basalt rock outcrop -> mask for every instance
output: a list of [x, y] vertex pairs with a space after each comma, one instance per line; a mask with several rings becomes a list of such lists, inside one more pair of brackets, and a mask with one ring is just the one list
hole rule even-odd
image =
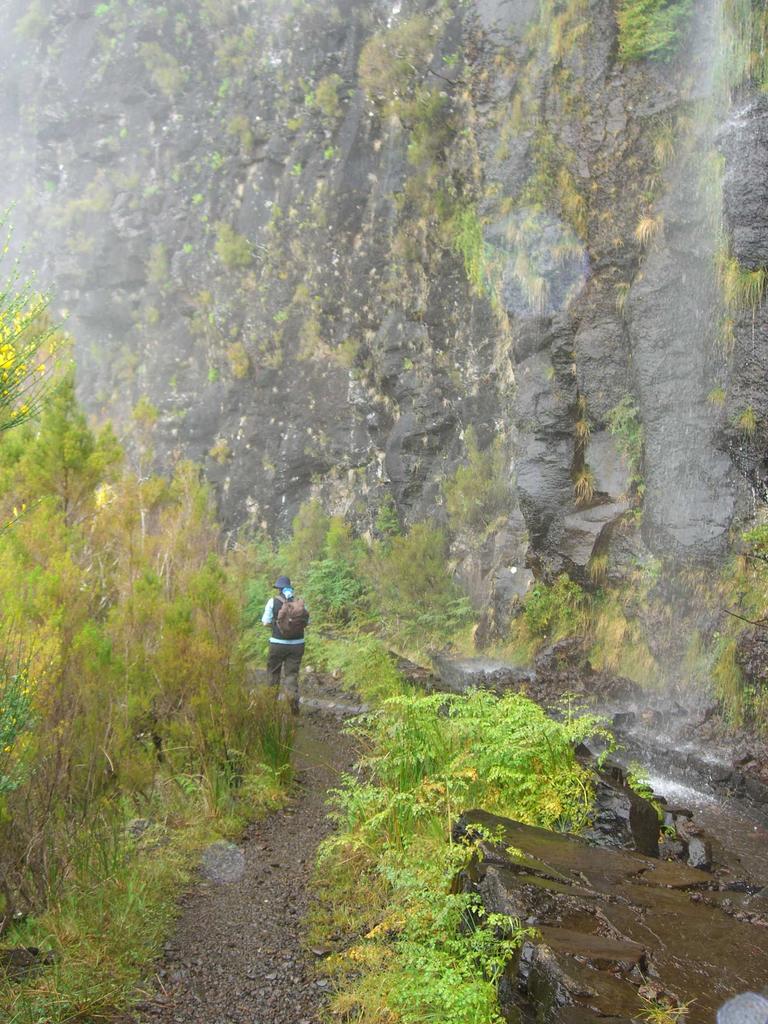
[[[730, 528], [765, 498], [766, 313], [750, 308], [728, 313], [728, 344], [721, 344], [722, 301], [715, 272], [721, 206], [732, 255], [746, 268], [762, 267], [768, 246], [763, 197], [768, 159], [765, 101], [741, 92], [734, 108], [714, 99], [718, 31], [714, 8], [697, 4], [676, 54], [664, 61], [619, 58], [615, 4], [602, 0], [559, 8], [531, 3], [322, 0], [253, 4], [216, 0], [118, 3], [8, 0], [0, 14], [0, 126], [7, 141], [0, 205], [13, 202], [17, 238], [75, 338], [82, 396], [91, 410], [133, 430], [132, 407], [144, 396], [159, 410], [149, 437], [139, 438], [164, 466], [183, 456], [199, 460], [216, 486], [225, 523], [285, 530], [302, 501], [314, 494], [362, 530], [373, 529], [378, 506], [391, 495], [402, 521], [447, 520], [440, 483], [465, 459], [469, 425], [481, 449], [502, 444], [507, 507], [486, 530], [450, 522], [459, 579], [501, 629], [534, 577], [566, 570], [588, 587], [595, 558], [608, 558], [613, 579], [658, 555], [715, 563], [727, 546]], [[724, 189], [712, 169], [715, 139], [725, 161]]]
[[488, 911], [512, 916], [532, 930], [516, 958], [507, 968], [500, 990], [508, 1021], [535, 1021], [539, 1024], [585, 1024], [599, 1020], [627, 1024], [640, 1019], [649, 1005], [679, 1005], [690, 1002], [687, 1020], [692, 1024], [710, 1024], [729, 995], [762, 989], [768, 944], [765, 895], [722, 890], [712, 875], [685, 865], [646, 858], [634, 853], [595, 847], [576, 837], [552, 833], [474, 810], [462, 817], [458, 831], [465, 834], [475, 823], [502, 835], [498, 842], [481, 841], [481, 854], [461, 877], [464, 887], [479, 893]]

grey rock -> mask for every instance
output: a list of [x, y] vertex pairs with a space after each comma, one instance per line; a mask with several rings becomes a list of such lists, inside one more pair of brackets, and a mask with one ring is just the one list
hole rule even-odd
[[241, 849], [234, 844], [226, 841], [218, 841], [207, 847], [203, 854], [201, 867], [203, 875], [210, 881], [223, 884], [230, 884], [240, 881], [245, 872], [245, 858]]
[[603, 493], [614, 499], [625, 499], [630, 489], [630, 473], [626, 456], [619, 452], [614, 436], [606, 431], [591, 434], [586, 451], [586, 461], [595, 478], [595, 491]]
[[719, 133], [718, 142], [726, 157], [726, 168], [723, 189], [724, 208], [730, 236], [731, 251], [743, 266], [753, 270], [768, 264], [768, 104], [764, 96], [758, 96], [733, 113]]
[[[479, 854], [459, 879], [464, 889], [479, 894], [488, 912], [516, 913], [537, 930], [509, 966], [500, 993], [503, 1009], [546, 1024], [591, 1024], [596, 1020], [636, 1020], [639, 983], [651, 981], [658, 995], [671, 994], [683, 1002], [695, 999], [700, 1020], [713, 1020], [727, 994], [736, 995], [737, 987], [761, 987], [764, 975], [763, 963], [768, 940], [762, 927], [733, 919], [722, 907], [695, 897], [711, 877], [682, 863], [651, 859], [634, 852], [597, 848], [574, 836], [554, 834], [479, 811], [469, 811], [461, 818], [456, 834], [465, 834], [475, 823], [502, 837], [495, 842], [481, 841]], [[682, 944], [679, 937], [688, 929], [707, 938], [704, 944]]]
[[126, 832], [133, 838], [138, 840], [152, 827], [152, 823], [150, 819], [144, 818], [135, 818], [126, 823]]
[[712, 865], [712, 850], [709, 841], [699, 836], [693, 836], [688, 839], [688, 850], [687, 863], [692, 867], [704, 870], [709, 870]]
[[558, 551], [570, 562], [579, 567], [585, 567], [593, 554], [604, 531], [607, 527], [619, 521], [630, 505], [625, 501], [597, 504], [574, 512], [564, 517], [562, 534], [557, 544]]
[[717, 1024], [768, 1024], [768, 999], [755, 993], [744, 993], [735, 997], [722, 1006], [718, 1012], [717, 1019]]
[[595, 788], [594, 808], [590, 825], [583, 833], [586, 837], [600, 845], [635, 850], [647, 856], [658, 857], [660, 828], [658, 815], [653, 805], [628, 786], [622, 769], [614, 765], [598, 772]]

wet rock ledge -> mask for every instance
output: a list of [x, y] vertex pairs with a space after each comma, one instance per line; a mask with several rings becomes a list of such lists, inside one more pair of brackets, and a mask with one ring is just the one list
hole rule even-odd
[[712, 1024], [724, 1000], [744, 990], [759, 991], [765, 983], [768, 943], [768, 891], [730, 884], [722, 889], [712, 875], [680, 863], [672, 863], [624, 850], [597, 847], [580, 838], [550, 832], [476, 810], [465, 813], [456, 826], [457, 835], [467, 835], [478, 824], [500, 838], [498, 842], [481, 842], [478, 855], [458, 880], [463, 890], [479, 892], [487, 911], [516, 917], [533, 932], [505, 973], [500, 991], [503, 1009], [509, 1024], [633, 1024], [651, 1000], [677, 1005], [692, 1001], [685, 1024]]

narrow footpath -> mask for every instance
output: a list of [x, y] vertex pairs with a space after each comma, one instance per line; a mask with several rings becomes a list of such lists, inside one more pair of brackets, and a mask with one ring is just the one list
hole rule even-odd
[[251, 826], [234, 852], [235, 865], [225, 864], [221, 876], [240, 877], [230, 882], [203, 878], [183, 900], [182, 913], [157, 970], [155, 994], [139, 1006], [136, 1019], [139, 1024], [318, 1024], [326, 995], [324, 982], [315, 978], [311, 961], [301, 948], [301, 924], [309, 903], [309, 889], [318, 845], [330, 830], [326, 805], [328, 791], [338, 784], [340, 774], [350, 768], [354, 759], [352, 741], [341, 733], [338, 718], [315, 711], [302, 716], [296, 743], [296, 792], [286, 808]]

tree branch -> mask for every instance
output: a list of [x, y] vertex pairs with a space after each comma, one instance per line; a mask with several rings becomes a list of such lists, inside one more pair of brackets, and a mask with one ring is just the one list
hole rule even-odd
[[768, 629], [768, 617], [760, 620], [753, 620], [727, 609], [722, 609], [727, 614], [732, 617], [753, 625]]

